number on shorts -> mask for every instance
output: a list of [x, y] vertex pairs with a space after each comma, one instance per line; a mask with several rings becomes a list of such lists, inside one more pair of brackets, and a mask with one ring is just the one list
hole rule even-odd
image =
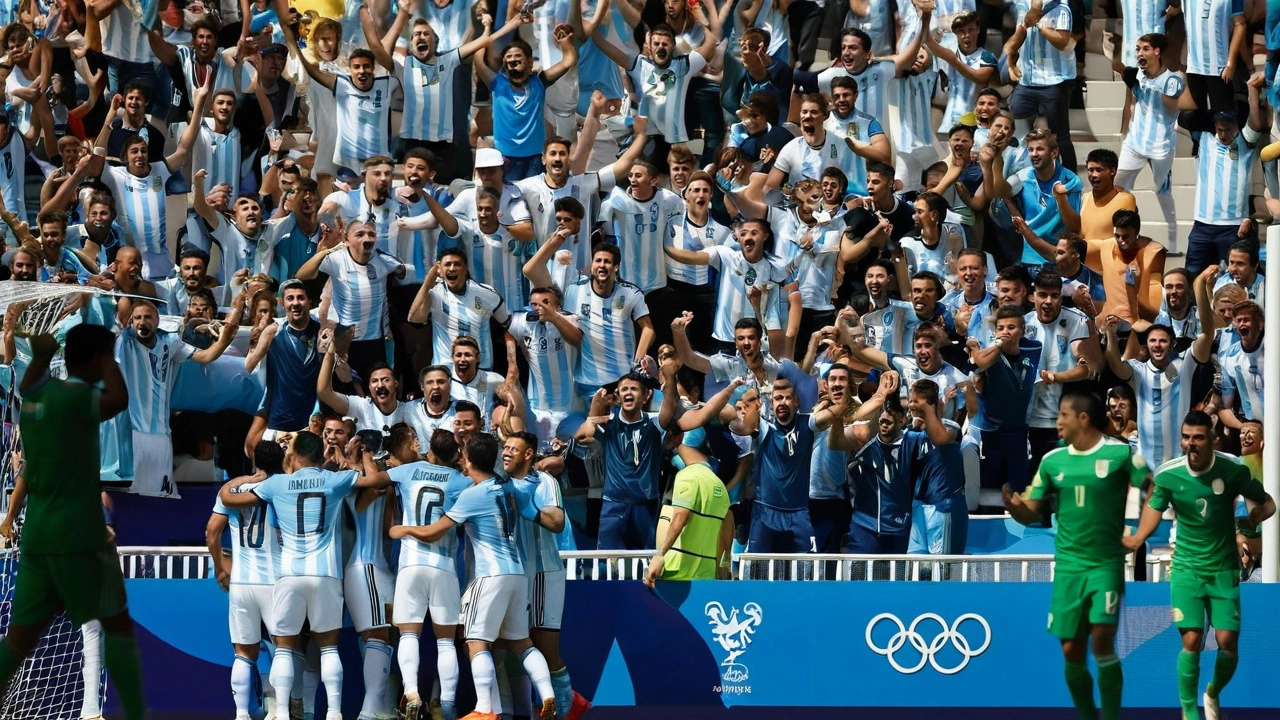
[[1107, 591], [1104, 595], [1104, 610], [1107, 615], [1113, 615], [1117, 613], [1119, 608], [1119, 595], [1114, 591]]
[[431, 486], [424, 486], [418, 491], [415, 501], [415, 516], [419, 526], [428, 526], [436, 520], [436, 511], [443, 507], [445, 496], [441, 489]]
[[261, 548], [265, 539], [266, 517], [268, 505], [267, 501], [260, 501], [256, 506], [241, 512], [241, 521], [239, 529], [239, 543], [241, 547], [256, 549]]
[[1086, 487], [1081, 485], [1074, 488], [1075, 499], [1077, 507], [1084, 507], [1086, 496]]
[[[325, 493], [321, 492], [306, 492], [299, 494], [297, 501], [297, 520], [298, 536], [304, 537], [316, 535], [323, 533], [326, 524], [327, 500]], [[318, 505], [318, 510], [308, 514], [309, 502], [312, 509]], [[315, 524], [309, 527], [309, 521]]]

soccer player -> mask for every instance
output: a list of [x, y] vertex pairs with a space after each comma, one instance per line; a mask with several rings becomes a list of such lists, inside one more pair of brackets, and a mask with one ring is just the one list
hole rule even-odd
[[1107, 416], [1102, 400], [1092, 394], [1068, 393], [1061, 399], [1057, 424], [1066, 446], [1048, 452], [1024, 496], [1004, 488], [1004, 503], [1012, 518], [1025, 525], [1040, 524], [1052, 495], [1056, 498], [1055, 572], [1048, 631], [1061, 640], [1065, 663], [1065, 680], [1080, 717], [1096, 717], [1093, 681], [1085, 662], [1090, 643], [1097, 663], [1103, 720], [1119, 720], [1123, 675], [1114, 644], [1124, 590], [1124, 559], [1126, 551], [1121, 539], [1125, 526], [1125, 510], [1130, 487], [1139, 487], [1146, 479], [1149, 470], [1141, 455], [1132, 452], [1127, 444], [1106, 438]]
[[284, 467], [292, 472], [268, 477], [248, 476], [225, 484], [218, 497], [227, 509], [249, 507], [268, 501], [277, 519], [281, 536], [281, 560], [272, 598], [273, 634], [276, 646], [270, 678], [277, 700], [276, 709], [287, 708], [294, 677], [293, 650], [299, 646], [299, 637], [304, 623], [310, 622], [311, 637], [320, 648], [321, 672], [328, 703], [327, 720], [341, 720], [342, 666], [336, 647], [343, 620], [342, 545], [339, 539], [340, 503], [354, 490], [386, 484], [386, 474], [375, 467], [370, 453], [362, 453], [363, 475], [354, 470], [333, 471], [321, 469], [325, 461], [324, 440], [307, 430], [295, 434], [284, 459]]
[[508, 331], [522, 351], [529, 366], [528, 408], [530, 416], [527, 425], [541, 442], [551, 442], [559, 424], [568, 414], [576, 398], [573, 385], [573, 375], [579, 360], [579, 348], [584, 337], [575, 315], [562, 309], [562, 294], [556, 287], [535, 287], [530, 296], [531, 312], [513, 315]]
[[[279, 525], [269, 503], [265, 501], [233, 511], [217, 499], [206, 527], [206, 542], [213, 560], [217, 581], [228, 592], [230, 633], [235, 655], [231, 671], [231, 686], [237, 720], [249, 719], [249, 702], [253, 692], [251, 678], [257, 667], [263, 625], [273, 628], [272, 609], [272, 588], [276, 581], [280, 560]], [[275, 440], [262, 440], [255, 445], [253, 455], [255, 466], [268, 477], [283, 473], [284, 450]], [[263, 675], [268, 715], [273, 711], [275, 697], [269, 688], [269, 672]], [[232, 542], [231, 553], [223, 553], [222, 534], [229, 529]]]
[[30, 338], [34, 356], [20, 385], [24, 410], [19, 419], [24, 445], [27, 509], [18, 568], [21, 575], [14, 592], [9, 627], [0, 649], [0, 688], [7, 685], [26, 657], [35, 650], [57, 607], [63, 607], [76, 625], [99, 619], [104, 633], [104, 660], [128, 720], [142, 720], [146, 714], [137, 644], [128, 610], [123, 577], [114, 545], [106, 525], [99, 488], [99, 423], [125, 411], [129, 403], [124, 377], [112, 354], [113, 335], [100, 325], [82, 324], [69, 329], [63, 354], [68, 380], [56, 380], [49, 375], [49, 364], [60, 347], [50, 334]]
[[508, 481], [496, 476], [493, 470], [499, 461], [499, 444], [493, 436], [483, 433], [470, 433], [463, 444], [462, 471], [472, 483], [460, 492], [454, 505], [437, 520], [426, 526], [395, 525], [390, 530], [390, 538], [398, 540], [410, 538], [426, 543], [436, 542], [461, 524], [465, 529], [474, 569], [474, 576], [465, 593], [463, 603], [466, 620], [464, 629], [477, 698], [472, 720], [495, 720], [502, 707], [497, 703], [496, 672], [491, 650], [495, 642], [502, 641], [508, 651], [518, 654], [542, 704], [540, 716], [543, 720], [555, 720], [556, 702], [546, 660], [529, 639], [529, 609], [528, 586], [518, 541], [520, 516], [516, 494]]
[[1240, 558], [1236, 543], [1235, 501], [1240, 495], [1254, 504], [1246, 522], [1254, 528], [1276, 513], [1275, 501], [1237, 458], [1214, 450], [1214, 421], [1205, 412], [1190, 411], [1180, 425], [1182, 457], [1164, 463], [1155, 471], [1154, 486], [1136, 532], [1121, 539], [1127, 550], [1138, 550], [1158, 527], [1164, 513], [1171, 505], [1178, 516], [1177, 546], [1170, 569], [1170, 592], [1174, 623], [1181, 634], [1183, 648], [1177, 660], [1178, 693], [1184, 720], [1198, 720], [1197, 697], [1206, 618], [1215, 630], [1218, 652], [1211, 680], [1203, 695], [1206, 720], [1217, 720], [1222, 716], [1218, 697], [1236, 671], [1238, 660], [1238, 641], [1241, 623], [1240, 580]]
[[[1129, 48], [1136, 47], [1136, 70], [1129, 85], [1134, 98], [1133, 115], [1120, 152], [1116, 184], [1129, 191], [1133, 190], [1136, 176], [1144, 164], [1151, 168], [1157, 199], [1169, 229], [1170, 245], [1176, 238], [1176, 213], [1172, 191], [1172, 171], [1176, 150], [1176, 125], [1179, 99], [1186, 88], [1183, 76], [1166, 68], [1162, 55], [1169, 45], [1164, 34], [1154, 33], [1140, 36], [1134, 46], [1125, 45], [1126, 66], [1131, 67], [1127, 58], [1133, 53]], [[1154, 8], [1158, 4], [1139, 0], [1127, 0], [1125, 5], [1139, 12]], [[1129, 28], [1144, 19], [1126, 15], [1125, 34], [1129, 34]]]

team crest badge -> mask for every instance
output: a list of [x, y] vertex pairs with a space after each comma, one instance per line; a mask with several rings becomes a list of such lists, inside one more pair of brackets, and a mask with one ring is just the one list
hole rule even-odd
[[1026, 328], [1025, 334], [1027, 338], [1032, 340], [1036, 339], [1039, 331], [1038, 327], [1029, 324]]
[[745, 277], [745, 281], [746, 285], [750, 286], [755, 284], [757, 278], [757, 274], [755, 268], [751, 267], [746, 272]]
[[584, 318], [589, 318], [591, 313], [591, 307], [589, 303], [585, 302], [581, 304], [580, 313]]
[[1211, 483], [1211, 488], [1214, 495], [1222, 495], [1225, 491], [1225, 485], [1222, 479], [1216, 477]]
[[480, 297], [476, 297], [474, 301], [475, 310], [480, 311], [482, 308], [482, 301]]
[[1095, 461], [1095, 473], [1098, 478], [1105, 478], [1110, 472], [1110, 465], [1109, 461], [1104, 459]]
[[625, 302], [624, 298], [620, 297], [614, 301], [614, 309], [619, 311], [623, 310], [624, 306], [625, 306]]
[[889, 310], [884, 313], [883, 322], [884, 327], [890, 327], [894, 320], [894, 315], [893, 311]]

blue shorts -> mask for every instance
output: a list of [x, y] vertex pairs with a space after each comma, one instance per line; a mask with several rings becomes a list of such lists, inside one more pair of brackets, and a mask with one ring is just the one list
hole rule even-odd
[[808, 510], [780, 510], [756, 502], [754, 507], [747, 552], [756, 553], [811, 553], [813, 533]]
[[877, 533], [853, 522], [850, 527], [848, 535], [849, 539], [845, 551], [851, 554], [879, 555], [888, 554], [906, 554], [908, 546], [908, 533], [890, 534]]
[[953, 504], [952, 509], [942, 510], [939, 506], [917, 503], [913, 506], [910, 538], [908, 552], [914, 554], [964, 554], [967, 539], [968, 521], [968, 513], [962, 498], [958, 504]]
[[654, 549], [656, 528], [656, 502], [636, 504], [605, 500], [602, 505], [599, 523], [597, 549], [604, 550], [639, 549]]

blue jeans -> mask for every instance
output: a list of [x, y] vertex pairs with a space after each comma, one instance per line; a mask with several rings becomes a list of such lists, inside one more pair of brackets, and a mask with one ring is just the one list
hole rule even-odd
[[808, 510], [780, 510], [763, 505], [757, 502], [754, 508], [747, 552], [756, 553], [807, 553], [811, 551], [813, 531], [809, 516]]
[[599, 524], [597, 550], [644, 549], [655, 549], [656, 520], [655, 502], [636, 504], [604, 500], [602, 506]]
[[148, 111], [157, 120], [167, 120], [172, 97], [172, 83], [168, 72], [157, 72], [156, 66], [151, 63], [137, 63], [108, 57], [108, 90], [112, 93], [123, 93], [124, 86], [135, 80], [145, 84], [151, 94]]
[[1213, 225], [1195, 221], [1189, 234], [1185, 260], [1185, 266], [1188, 272], [1195, 276], [1211, 265], [1218, 264], [1228, 257], [1230, 246], [1238, 240], [1239, 225]]

